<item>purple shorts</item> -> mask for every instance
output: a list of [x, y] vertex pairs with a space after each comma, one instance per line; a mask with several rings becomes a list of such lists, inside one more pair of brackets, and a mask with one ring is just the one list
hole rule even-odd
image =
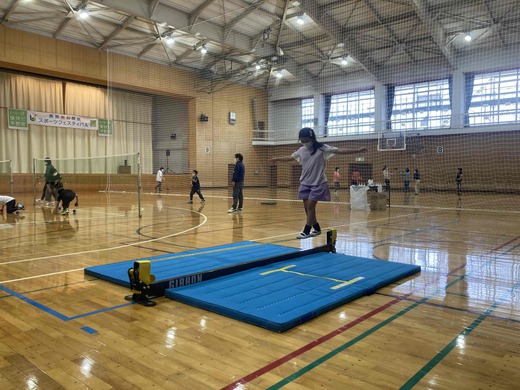
[[312, 186], [304, 185], [300, 184], [298, 194], [298, 199], [303, 200], [309, 199], [316, 201], [330, 201], [331, 199], [329, 187], [327, 182], [321, 183], [323, 184]]

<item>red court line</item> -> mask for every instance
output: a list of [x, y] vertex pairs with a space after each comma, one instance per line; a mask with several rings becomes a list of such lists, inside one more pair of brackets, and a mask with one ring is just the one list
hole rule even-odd
[[[220, 390], [233, 390], [259, 377], [283, 364], [325, 342], [381, 312], [407, 298], [415, 293], [414, 291], [397, 298], [364, 315], [345, 325], [288, 354], [251, 373], [232, 383], [225, 386]], [[488, 252], [491, 253], [499, 250], [520, 238], [520, 235]], [[450, 271], [447, 275], [449, 275], [458, 269], [465, 267], [466, 263], [455, 270]], [[426, 285], [425, 287], [433, 284], [433, 282]]]
[[519, 239], [520, 237], [520, 236], [517, 236], [509, 241], [489, 251], [488, 253], [491, 253], [499, 250], [515, 241]]
[[381, 312], [394, 305], [413, 294], [413, 292], [411, 292], [393, 300], [368, 313], [337, 329], [325, 335], [302, 347], [279, 359], [274, 361], [263, 367], [234, 382], [223, 387], [222, 390], [231, 390], [236, 388], [237, 386], [245, 384], [283, 364], [300, 355], [344, 332], [349, 329]]

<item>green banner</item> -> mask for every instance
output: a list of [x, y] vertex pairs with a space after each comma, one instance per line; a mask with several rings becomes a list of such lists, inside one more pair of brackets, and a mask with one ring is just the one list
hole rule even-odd
[[28, 130], [27, 110], [19, 109], [14, 109], [8, 108], [8, 128], [15, 129]]
[[102, 118], [98, 119], [98, 135], [101, 136], [110, 136], [114, 133], [113, 132], [112, 120], [106, 119], [100, 119]]

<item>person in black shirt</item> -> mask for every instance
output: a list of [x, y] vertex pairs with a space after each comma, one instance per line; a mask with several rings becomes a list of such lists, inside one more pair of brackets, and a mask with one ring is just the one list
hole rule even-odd
[[462, 179], [463, 175], [462, 172], [462, 168], [458, 168], [457, 177], [456, 175], [457, 190], [457, 194], [460, 195], [462, 191]]
[[200, 182], [198, 176], [198, 171], [196, 170], [191, 171], [193, 172], [191, 179], [191, 184], [190, 199], [188, 203], [193, 203], [193, 195], [196, 193], [199, 197], [201, 201], [201, 203], [205, 203], [205, 200], [201, 192], [200, 186]]
[[418, 169], [416, 168], [414, 171], [413, 180], [414, 178], [415, 185], [415, 189], [414, 187], [415, 193], [415, 195], [419, 195], [420, 177], [420, 173]]
[[245, 174], [245, 167], [243, 163], [243, 155], [237, 152], [234, 157], [235, 157], [235, 164], [234, 168], [231, 183], [232, 181], [233, 190], [232, 195], [233, 199], [233, 203], [232, 207], [228, 211], [228, 213], [241, 212], [243, 205], [243, 190]]
[[79, 199], [76, 193], [73, 190], [61, 188], [58, 189], [58, 197], [56, 203], [54, 212], [57, 214], [60, 202], [61, 200], [62, 204], [62, 210], [61, 215], [69, 215], [69, 206], [71, 202], [75, 199], [76, 201], [74, 205], [76, 208], [78, 205]]

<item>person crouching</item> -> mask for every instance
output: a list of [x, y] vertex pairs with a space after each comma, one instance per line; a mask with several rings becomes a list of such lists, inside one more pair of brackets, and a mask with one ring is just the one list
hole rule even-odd
[[19, 210], [25, 210], [25, 208], [21, 203], [17, 203], [15, 198], [9, 196], [1, 195], [0, 196], [0, 215], [4, 210], [4, 206], [5, 206], [7, 214], [10, 214], [15, 212]]
[[61, 201], [62, 205], [62, 210], [61, 215], [69, 215], [69, 206], [71, 202], [75, 199], [76, 201], [74, 206], [78, 206], [79, 199], [77, 195], [74, 191], [69, 189], [59, 188], [58, 191], [58, 196], [54, 212], [58, 214], [59, 205]]

